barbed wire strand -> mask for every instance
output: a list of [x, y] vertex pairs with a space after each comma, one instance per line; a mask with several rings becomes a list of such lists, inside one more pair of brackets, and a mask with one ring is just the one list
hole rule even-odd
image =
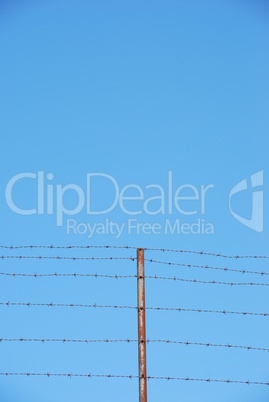
[[187, 254], [191, 254], [209, 256], [222, 258], [233, 259], [269, 259], [269, 256], [260, 255], [227, 255], [219, 253], [208, 252], [191, 250], [177, 249], [156, 248], [144, 248], [144, 250], [151, 251], [165, 252], [172, 253]]
[[104, 278], [113, 279], [122, 279], [137, 278], [137, 275], [120, 275], [116, 274], [112, 275], [108, 274], [88, 273], [61, 273], [57, 272], [51, 273], [40, 273], [42, 274], [34, 273], [30, 274], [26, 273], [14, 273], [0, 272], [1, 277], [2, 276], [14, 277], [31, 277], [35, 278], [50, 277], [71, 277], [75, 278], [80, 277]]
[[[25, 256], [21, 255], [19, 256], [5, 255], [1, 255], [0, 259], [34, 259], [43, 260], [41, 259], [49, 260], [70, 260], [75, 261], [80, 260], [89, 261], [118, 260], [122, 260], [127, 261], [125, 260], [135, 261], [137, 257], [111, 257], [113, 256], [107, 257], [78, 257], [74, 256], [70, 257], [62, 256]], [[172, 266], [177, 266], [191, 268], [195, 268], [231, 272], [246, 274], [253, 274], [258, 275], [265, 276], [269, 275], [269, 272], [259, 271], [255, 271], [244, 269], [236, 269], [228, 267], [221, 267], [206, 265], [201, 265], [181, 263], [163, 261], [152, 259], [145, 258], [145, 261], [152, 263], [167, 265]]]
[[[62, 277], [69, 277], [73, 278], [82, 277], [100, 278], [113, 279], [137, 279], [137, 275], [123, 275], [113, 274], [115, 275], [92, 273], [61, 273], [57, 272], [51, 273], [40, 273], [42, 274], [34, 273], [16, 273], [0, 272], [0, 276], [6, 276], [15, 278], [18, 277], [27, 277], [38, 278], [55, 277], [53, 278]], [[154, 280], [164, 280], [168, 281], [192, 283], [203, 284], [217, 285], [236, 286], [262, 286], [269, 287], [269, 283], [251, 282], [235, 282], [215, 281], [217, 280], [208, 281], [195, 279], [190, 279], [175, 277], [167, 277], [155, 275], [145, 275], [144, 278]]]
[[176, 277], [166, 277], [153, 275], [153, 276], [146, 275], [145, 278], [148, 279], [166, 280], [173, 281], [177, 281], [189, 283], [205, 284], [216, 285], [235, 286], [263, 286], [268, 287], [269, 285], [268, 283], [252, 282], [235, 282], [215, 281], [216, 280], [209, 281], [193, 279], [188, 279]]
[[51, 245], [19, 245], [15, 246], [11, 245], [10, 246], [4, 245], [0, 245], [0, 248], [5, 249], [13, 250], [20, 249], [128, 249], [135, 250], [138, 248], [134, 246], [127, 246], [129, 245], [124, 246], [108, 245], [71, 245], [65, 246], [57, 245], [59, 246]]
[[20, 256], [1, 255], [0, 258], [3, 259], [39, 259], [62, 260], [74, 260], [72, 261], [79, 260], [128, 260], [135, 261], [137, 257], [111, 257], [113, 256], [107, 257], [81, 257], [73, 256], [69, 257], [63, 256], [26, 256], [18, 255]]
[[226, 267], [221, 267], [206, 265], [202, 265], [190, 264], [173, 262], [163, 261], [153, 259], [149, 259], [145, 258], [144, 260], [151, 263], [157, 263], [155, 264], [183, 267], [190, 268], [194, 268], [210, 270], [215, 270], [228, 272], [232, 272], [246, 274], [252, 274], [264, 276], [268, 276], [269, 274], [268, 272], [260, 271], [255, 271], [244, 269], [237, 269]]
[[[75, 373], [49, 373], [51, 372], [43, 373], [17, 372], [0, 372], [0, 376], [26, 376], [28, 377], [32, 376], [55, 377], [70, 377], [68, 378], [77, 377], [92, 378], [121, 379], [141, 379], [136, 375], [131, 375], [109, 374]], [[264, 385], [268, 386], [269, 382], [256, 381], [244, 380], [223, 379], [201, 378], [184, 377], [162, 376], [146, 376], [147, 380], [156, 380], [179, 381], [204, 382], [211, 383], [221, 383], [234, 384], [257, 385]]]
[[[115, 309], [125, 309], [136, 310], [139, 308], [135, 306], [119, 305], [105, 305], [91, 304], [55, 303], [43, 303], [21, 302], [11, 302], [0, 302], [0, 305], [10, 306], [43, 307], [69, 307], [86, 308]], [[188, 312], [205, 313], [209, 313], [229, 315], [257, 316], [268, 317], [269, 313], [255, 312], [242, 312], [227, 310], [220, 310], [202, 309], [174, 307], [146, 307], [145, 311], [146, 310], [159, 311], [169, 311]]]
[[[0, 248], [4, 249], [8, 249], [12, 250], [13, 249], [128, 249], [135, 250], [138, 248], [134, 246], [127, 246], [129, 245], [124, 246], [108, 245], [73, 245], [65, 246], [43, 245], [19, 245], [15, 246], [11, 245], [10, 246], [4, 245], [0, 245]], [[191, 250], [178, 249], [158, 248], [151, 248], [145, 247], [144, 250], [147, 251], [153, 251], [174, 253], [178, 253], [182, 254], [184, 253], [209, 256], [224, 258], [235, 259], [241, 259], [239, 258], [248, 259], [269, 259], [269, 256], [247, 255], [227, 255], [219, 253], [208, 252]]]
[[[51, 343], [81, 343], [85, 344], [98, 343], [129, 343], [129, 344], [138, 342], [137, 339], [100, 339], [77, 339], [55, 338], [0, 338], [0, 342], [16, 342]], [[181, 341], [165, 339], [147, 339], [146, 342], [147, 344], [154, 343], [173, 344], [187, 346], [197, 346], [221, 348], [227, 348], [229, 349], [234, 348], [254, 351], [258, 351], [269, 352], [269, 348], [259, 347], [255, 347], [243, 345], [236, 345], [228, 343], [226, 344], [219, 344], [207, 342], [203, 342]]]

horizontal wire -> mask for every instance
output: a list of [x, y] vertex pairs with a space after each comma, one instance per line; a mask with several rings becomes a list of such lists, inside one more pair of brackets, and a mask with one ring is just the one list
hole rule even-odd
[[[70, 378], [75, 377], [96, 378], [119, 379], [142, 379], [137, 375], [131, 375], [109, 374], [75, 373], [49, 373], [51, 372], [43, 373], [15, 372], [0, 372], [0, 376], [24, 376], [31, 377], [29, 376], [60, 377], [68, 377]], [[269, 385], [269, 382], [256, 381], [242, 380], [219, 379], [203, 378], [181, 377], [165, 376], [146, 376], [147, 380], [151, 380], [184, 381], [198, 382], [217, 383], [237, 384], [256, 385]]]
[[56, 260], [54, 259], [61, 260], [129, 260], [133, 261], [136, 260], [136, 257], [111, 257], [113, 256], [107, 257], [77, 257], [71, 256], [73, 257], [59, 256], [21, 256], [23, 255], [17, 256], [13, 256], [7, 255], [9, 256], [0, 255], [0, 259], [49, 259]]
[[[20, 302], [11, 302], [0, 302], [0, 305], [10, 306], [43, 307], [67, 307], [90, 308], [115, 309], [125, 309], [138, 310], [137, 306], [117, 305], [104, 305], [90, 304], [86, 304], [48, 303], [42, 303]], [[197, 309], [191, 308], [184, 308], [178, 307], [180, 308], [170, 307], [146, 307], [145, 310], [168, 311], [188, 312], [207, 313], [211, 313], [229, 315], [258, 316], [268, 317], [269, 313], [253, 312], [242, 312], [226, 310]], [[139, 310], [144, 310], [141, 307]]]
[[[80, 260], [87, 261], [91, 261], [98, 260], [96, 261], [111, 260], [128, 260], [135, 261], [137, 257], [78, 257], [72, 256], [74, 257], [56, 256], [38, 256], [6, 255], [1, 255], [0, 259], [35, 259], [42, 260], [40, 259], [59, 260], [70, 260], [75, 261]], [[253, 271], [245, 269], [240, 269], [242, 270], [226, 267], [219, 267], [207, 265], [203, 265], [189, 264], [180, 263], [168, 261], [163, 261], [152, 259], [145, 258], [145, 261], [152, 263], [168, 265], [173, 266], [177, 266], [189, 268], [196, 268], [214, 270], [229, 272], [235, 272], [245, 274], [251, 274], [264, 276], [269, 274], [268, 272], [260, 271]]]
[[[5, 249], [11, 249], [9, 250], [16, 249], [51, 249], [130, 249], [135, 250], [138, 248], [134, 246], [127, 246], [129, 245], [124, 246], [104, 245], [87, 245], [83, 246], [79, 245], [59, 246], [49, 245], [20, 245], [16, 246], [10, 245], [11, 246], [0, 245], [0, 248]], [[144, 250], [147, 251], [155, 251], [175, 253], [184, 253], [200, 255], [219, 257], [223, 258], [236, 259], [244, 258], [255, 259], [269, 259], [269, 256], [247, 255], [227, 255], [219, 253], [189, 250], [178, 249], [156, 248], [149, 248], [145, 247]]]
[[[205, 265], [188, 264], [184, 263], [179, 263], [167, 261], [162, 261], [153, 259], [149, 259], [145, 258], [144, 260], [151, 263], [161, 264], [165, 265], [174, 266], [178, 266], [190, 268], [195, 268], [212, 270], [216, 270], [228, 272], [233, 272], [245, 274], [253, 274], [258, 275], [265, 276], [269, 275], [269, 273], [262, 271], [255, 271], [244, 269], [240, 270], [227, 267], [221, 267]], [[40, 259], [61, 260], [73, 260], [71, 261], [82, 260], [90, 261], [99, 260], [129, 260], [134, 261], [138, 258], [134, 257], [111, 257], [113, 256], [107, 257], [79, 257], [71, 256], [73, 257], [59, 256], [21, 256], [23, 255], [18, 256], [6, 255], [8, 256], [1, 255], [0, 259], [37, 259], [42, 260]]]
[[202, 346], [206, 347], [227, 348], [235, 348], [248, 350], [269, 352], [269, 348], [258, 347], [254, 347], [242, 345], [234, 345], [229, 343], [225, 344], [219, 344], [207, 342], [206, 343], [202, 342], [181, 341], [171, 340], [148, 340], [145, 342], [150, 343], [157, 343], [176, 344], [188, 346]]
[[130, 249], [135, 250], [138, 248], [134, 246], [122, 246], [102, 245], [87, 245], [83, 246], [79, 245], [59, 246], [49, 245], [21, 245], [15, 246], [11, 245], [11, 246], [0, 245], [0, 249], [10, 249], [8, 250], [17, 249]]
[[114, 274], [116, 275], [103, 274], [91, 273], [93, 274], [85, 273], [61, 273], [57, 272], [51, 273], [38, 274], [36, 273], [32, 274], [22, 273], [12, 273], [0, 272], [1, 277], [2, 276], [17, 277], [32, 277], [36, 278], [43, 277], [74, 277], [72, 278], [81, 277], [88, 277], [99, 278], [120, 279], [137, 278], [137, 275], [122, 275]]
[[263, 286], [268, 287], [269, 283], [251, 282], [235, 282], [215, 281], [216, 280], [209, 281], [193, 279], [189, 279], [174, 277], [167, 277], [159, 276], [153, 275], [155, 276], [150, 276], [146, 275], [145, 278], [148, 279], [167, 280], [184, 282], [188, 283], [207, 284], [216, 285], [237, 286]]
[[[225, 267], [221, 267], [205, 265], [201, 265], [180, 263], [163, 261], [153, 259], [149, 259], [145, 258], [144, 260], [151, 263], [162, 264], [172, 266], [178, 266], [190, 268], [196, 268], [212, 270], [217, 270], [229, 272], [233, 272], [247, 274], [254, 274], [264, 276], [269, 274], [268, 272], [260, 271], [255, 271], [243, 269], [242, 270]], [[91, 261], [98, 260], [129, 260], [134, 261], [138, 258], [134, 257], [111, 257], [113, 256], [107, 257], [81, 257], [51, 256], [18, 256], [6, 255], [8, 256], [1, 255], [0, 259], [37, 259], [42, 260], [40, 259], [61, 260], [74, 260], [72, 261], [81, 260]]]
[[205, 265], [188, 264], [182, 263], [170, 262], [157, 260], [153, 259], [148, 259], [146, 258], [143, 260], [152, 263], [167, 265], [172, 266], [177, 266], [191, 268], [196, 268], [210, 270], [216, 270], [228, 272], [233, 272], [245, 274], [252, 274], [264, 276], [265, 275], [269, 275], [269, 273], [268, 272], [260, 271], [255, 271], [243, 269], [242, 270], [230, 268], [228, 267], [221, 267]]
[[[24, 273], [14, 273], [0, 272], [0, 276], [17, 277], [31, 277], [35, 278], [46, 277], [74, 277], [72, 278], [81, 277], [106, 278], [111, 279], [125, 279], [136, 278], [137, 280], [137, 275], [122, 275], [114, 274], [116, 275], [103, 274], [91, 273], [93, 274], [85, 273], [57, 273], [59, 272], [38, 274], [36, 273], [32, 274]], [[206, 284], [233, 286], [263, 286], [268, 287], [269, 283], [251, 282], [236, 282], [214, 281], [216, 280], [209, 281], [193, 279], [188, 279], [176, 277], [168, 277], [153, 275], [145, 275], [144, 277], [145, 279], [164, 280], [177, 281], [189, 283]]]
[[156, 251], [173, 253], [188, 254], [192, 254], [210, 256], [223, 258], [232, 259], [269, 259], [269, 256], [248, 255], [227, 255], [219, 253], [208, 252], [200, 251], [189, 250], [177, 249], [154, 248], [153, 248], [144, 248], [145, 251]]
[[[0, 342], [25, 342], [48, 343], [81, 343], [85, 344], [92, 343], [136, 343], [139, 341], [136, 339], [89, 339], [85, 339], [47, 338], [0, 338]], [[146, 344], [155, 343], [174, 344], [188, 346], [199, 346], [208, 347], [227, 348], [229, 349], [234, 348], [248, 350], [269, 352], [269, 348], [257, 347], [248, 346], [244, 345], [236, 345], [228, 343], [226, 344], [219, 344], [207, 342], [198, 342], [184, 341], [157, 339], [147, 339]]]

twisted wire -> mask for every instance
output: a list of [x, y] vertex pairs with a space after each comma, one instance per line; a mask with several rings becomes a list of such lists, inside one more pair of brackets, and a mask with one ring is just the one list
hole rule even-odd
[[1, 255], [0, 258], [3, 259], [37, 259], [42, 260], [40, 259], [59, 260], [74, 260], [72, 261], [81, 260], [87, 260], [85, 261], [94, 260], [128, 260], [135, 261], [137, 257], [111, 257], [113, 256], [107, 257], [79, 257], [73, 256], [69, 257], [63, 256], [40, 256], [42, 255], [36, 256], [25, 256], [21, 255], [17, 256], [7, 255]]
[[[140, 379], [139, 376], [130, 374], [131, 375], [111, 374], [104, 374], [82, 373], [49, 373], [51, 372], [43, 373], [37, 372], [33, 373], [27, 372], [0, 372], [0, 376], [24, 376], [31, 377], [29, 376], [56, 377], [66, 377], [70, 378], [74, 377], [95, 378], [118, 379]], [[179, 381], [204, 382], [211, 383], [241, 384], [250, 385], [264, 385], [268, 386], [269, 382], [256, 381], [244, 380], [224, 379], [206, 378], [178, 377], [168, 376], [147, 376], [146, 378], [149, 380], [156, 380]]]
[[260, 271], [255, 271], [244, 269], [237, 269], [226, 267], [221, 267], [206, 265], [198, 265], [194, 264], [178, 263], [174, 262], [162, 261], [154, 259], [149, 259], [145, 258], [145, 261], [162, 265], [176, 266], [181, 267], [192, 268], [196, 268], [210, 270], [215, 270], [228, 272], [232, 272], [246, 274], [253, 274], [258, 275], [265, 276], [269, 275], [269, 273], [268, 272]]
[[[135, 250], [138, 248], [133, 246], [103, 245], [71, 245], [65, 246], [43, 245], [19, 245], [15, 246], [11, 245], [10, 246], [4, 245], [0, 245], [0, 248], [13, 250], [14, 249], [128, 249]], [[179, 249], [159, 248], [155, 248], [145, 247], [144, 250], [147, 251], [154, 251], [163, 252], [184, 254], [185, 253], [190, 254], [210, 256], [223, 258], [234, 259], [269, 259], [269, 256], [261, 255], [226, 255], [221, 253], [217, 253], [200, 251]]]
[[[139, 341], [136, 339], [107, 339], [77, 339], [55, 338], [24, 338], [0, 338], [0, 342], [18, 342], [51, 343], [84, 343], [82, 344], [101, 343], [136, 343]], [[254, 351], [258, 351], [269, 352], [269, 348], [261, 347], [256, 347], [244, 345], [236, 345], [228, 343], [227, 344], [204, 342], [180, 341], [176, 340], [164, 339], [147, 339], [146, 344], [155, 343], [172, 344], [188, 346], [197, 346], [221, 348], [227, 348], [229, 349], [234, 348]]]
[[[71, 277], [75, 278], [80, 277], [105, 278], [110, 279], [128, 279], [133, 278], [137, 279], [137, 275], [100, 274], [96, 273], [61, 273], [57, 272], [51, 273], [40, 273], [42, 274], [34, 273], [20, 273], [0, 272], [0, 276], [6, 276], [15, 278], [18, 277], [30, 277], [34, 278], [55, 277]], [[189, 283], [204, 284], [216, 285], [237, 286], [261, 286], [268, 287], [269, 283], [253, 282], [231, 282], [211, 280], [212, 281], [201, 280], [195, 279], [190, 279], [175, 277], [169, 277], [154, 275], [145, 275], [144, 278], [147, 279], [172, 281], [176, 281]]]
[[[104, 305], [92, 304], [54, 303], [42, 303], [20, 302], [11, 302], [0, 302], [0, 305], [5, 306], [10, 306], [43, 307], [66, 307], [89, 308], [112, 309], [123, 309], [138, 310], [138, 307], [134, 306], [122, 305]], [[198, 309], [193, 308], [169, 307], [146, 307], [145, 311], [146, 310], [159, 311], [171, 311], [184, 312], [207, 313], [228, 315], [232, 315], [255, 316], [268, 317], [269, 313], [255, 312], [243, 312], [227, 310]]]

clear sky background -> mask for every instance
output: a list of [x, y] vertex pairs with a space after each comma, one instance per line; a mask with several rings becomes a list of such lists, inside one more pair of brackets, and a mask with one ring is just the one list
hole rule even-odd
[[[1, 1], [1, 124], [1, 210], [2, 228], [0, 239], [2, 245], [38, 244], [43, 245], [121, 245], [206, 251], [234, 255], [268, 255], [268, 128], [269, 7], [266, 1], [150, 1], [146, 2], [100, 1]], [[88, 216], [85, 208], [75, 216], [64, 216], [63, 226], [56, 227], [56, 214], [21, 216], [11, 211], [5, 200], [5, 190], [8, 182], [15, 174], [40, 171], [53, 174], [52, 185], [78, 184], [86, 194], [86, 173], [105, 173], [114, 177], [120, 188], [130, 184], [139, 185], [149, 197], [154, 194], [144, 187], [157, 183], [168, 193], [168, 172], [172, 171], [174, 189], [185, 183], [195, 186], [214, 184], [214, 189], [208, 191], [205, 215], [183, 216], [174, 209], [172, 215], [160, 214], [150, 216], [143, 212], [134, 218], [141, 222], [164, 224], [167, 218], [191, 224], [199, 219], [214, 224], [214, 234], [141, 234], [124, 232], [117, 240], [113, 234], [96, 234], [90, 239], [84, 234], [67, 233], [67, 218], [73, 218], [79, 223], [102, 223], [106, 218], [118, 223], [126, 223], [130, 217], [117, 206], [110, 213], [99, 216]], [[1, 338], [19, 337], [93, 339], [135, 339], [137, 335], [137, 315], [135, 310], [98, 310], [1, 306]], [[42, 344], [1, 342], [0, 347], [0, 372], [40, 372], [137, 374], [137, 344]], [[148, 375], [154, 375], [268, 381], [268, 353], [263, 352], [174, 345], [148, 344]], [[147, 311], [147, 337], [151, 339], [167, 339], [236, 344], [268, 347], [269, 318]], [[1, 278], [1, 301], [136, 305], [136, 279], [48, 278]], [[138, 400], [138, 385], [136, 380], [0, 377], [0, 390], [2, 402], [75, 402], [98, 401], [133, 402]], [[268, 312], [268, 291], [266, 287], [239, 287], [146, 280], [146, 304], [150, 306], [223, 309]], [[220, 402], [229, 401], [245, 402], [269, 400], [266, 386], [150, 381], [148, 387], [148, 401]], [[28, 273], [73, 272], [135, 275], [136, 261], [70, 261], [1, 259], [0, 271]], [[229, 192], [240, 181], [264, 170], [264, 230], [260, 234], [239, 223], [230, 213], [228, 202]], [[187, 269], [146, 262], [146, 274], [206, 280], [266, 282], [266, 277], [209, 270]], [[188, 254], [168, 254], [146, 251], [146, 257], [179, 263], [210, 265], [269, 272], [267, 260], [231, 260]], [[98, 257], [136, 257], [133, 250], [1, 250], [6, 255], [26, 255]], [[27, 179], [14, 186], [14, 201], [22, 208], [36, 208], [36, 181]], [[113, 186], [97, 179], [92, 189], [92, 208], [105, 208], [113, 199]], [[240, 215], [251, 218], [251, 189], [234, 196], [233, 208]], [[74, 192], [69, 191], [64, 200], [66, 208], [75, 208], [77, 201]], [[184, 208], [190, 211], [199, 206], [199, 201], [184, 201]], [[128, 204], [134, 211], [142, 206], [140, 200]]]

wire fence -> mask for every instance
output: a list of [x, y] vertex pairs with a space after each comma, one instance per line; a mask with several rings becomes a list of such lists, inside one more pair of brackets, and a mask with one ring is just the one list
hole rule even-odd
[[[52, 260], [75, 261], [120, 261], [124, 262], [129, 261], [134, 262], [138, 259], [133, 256], [101, 256], [61, 255], [57, 256], [51, 255], [21, 255], [13, 254], [14, 251], [26, 249], [33, 250], [45, 249], [50, 250], [95, 250], [99, 249], [130, 250], [134, 252], [138, 248], [131, 246], [89, 245], [84, 246], [76, 245], [65, 246], [43, 245], [24, 245], [10, 246], [0, 245], [0, 249], [9, 251], [9, 253], [0, 256], [3, 265], [5, 260]], [[1, 269], [0, 276], [14, 278], [69, 278], [124, 279], [139, 279], [138, 275], [124, 274], [116, 274], [80, 272], [37, 272], [33, 273], [23, 272], [12, 272], [8, 269]], [[199, 269], [205, 271], [220, 271], [239, 274], [258, 275], [265, 279], [269, 274], [266, 270], [247, 268], [240, 269], [228, 266], [208, 265], [202, 265], [177, 261], [164, 261], [152, 258], [144, 258], [149, 264], [193, 269]], [[145, 275], [144, 280], [153, 280], [188, 283], [199, 285], [219, 285], [233, 287], [268, 287], [269, 283], [261, 281], [249, 281], [243, 282], [239, 281], [208, 280], [192, 278], [185, 278], [181, 276], [167, 276], [154, 274], [152, 275]], [[102, 343], [106, 344], [115, 343], [138, 343], [138, 339], [88, 339], [56, 338], [16, 337], [12, 338], [0, 337], [0, 343], [60, 343], [64, 344], [71, 343], [91, 344]], [[0, 307], [46, 307], [50, 308], [54, 307], [100, 309], [125, 309], [138, 311], [139, 307], [130, 305], [67, 303], [52, 303], [13, 301], [0, 301]], [[145, 310], [165, 312], [169, 311], [174, 312], [229, 315], [252, 316], [269, 318], [269, 312], [253, 311], [239, 311], [231, 309], [207, 309], [187, 307], [146, 306]], [[245, 345], [241, 344], [175, 340], [171, 339], [147, 339], [146, 343], [157, 344], [195, 346], [209, 348], [240, 349], [250, 351], [269, 352], [269, 347]], [[84, 373], [15, 372], [0, 372], [0, 376], [17, 376], [62, 377], [109, 378], [114, 379], [118, 378], [125, 379], [139, 379], [139, 375], [100, 374]], [[156, 252], [176, 255], [181, 254], [229, 259], [247, 259], [260, 260], [269, 258], [265, 255], [226, 255], [219, 253], [187, 250], [158, 248], [143, 248], [147, 253]], [[146, 380], [163, 380], [235, 384], [258, 385], [269, 385], [269, 382], [232, 379], [227, 379], [163, 376], [152, 376], [148, 375]]]

